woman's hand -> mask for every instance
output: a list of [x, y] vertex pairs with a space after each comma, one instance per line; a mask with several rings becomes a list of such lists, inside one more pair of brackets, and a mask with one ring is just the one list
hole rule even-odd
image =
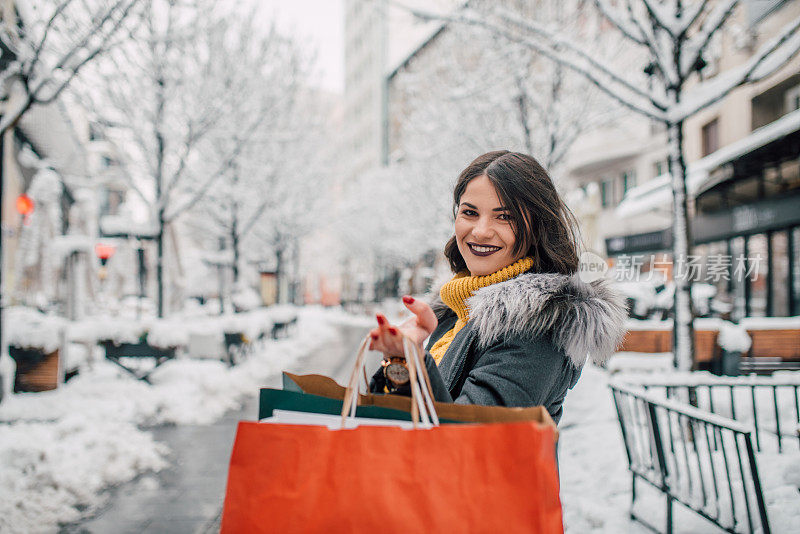
[[406, 336], [418, 346], [422, 347], [423, 342], [437, 327], [438, 321], [431, 307], [426, 303], [407, 295], [402, 298], [404, 305], [414, 314], [397, 327], [389, 324], [385, 316], [381, 314], [375, 315], [379, 326], [370, 331], [371, 339], [369, 349], [383, 352], [385, 357], [396, 356], [404, 356], [402, 336]]

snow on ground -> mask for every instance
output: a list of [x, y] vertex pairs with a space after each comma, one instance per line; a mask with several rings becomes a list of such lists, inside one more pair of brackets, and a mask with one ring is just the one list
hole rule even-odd
[[340, 320], [340, 313], [314, 308], [300, 309], [296, 331], [286, 339], [266, 342], [244, 362], [232, 368], [219, 361], [178, 359], [165, 363], [151, 375], [152, 386], [134, 379], [109, 362], [102, 359], [54, 392], [9, 395], [0, 406], [0, 532], [56, 532], [59, 523], [75, 521], [103, 503], [102, 488], [122, 483], [145, 471], [158, 471], [167, 465], [167, 449], [154, 441], [146, 427], [160, 424], [211, 424], [227, 411], [240, 407], [244, 397], [255, 395], [267, 378], [279, 372], [301, 355], [318, 349], [337, 335], [331, 323]]
[[[588, 364], [575, 388], [568, 393], [564, 405], [564, 415], [560, 423], [559, 462], [564, 522], [566, 533], [649, 533], [645, 527], [629, 519], [631, 492], [631, 478], [615, 408], [608, 386], [609, 374], [604, 370]], [[773, 532], [793, 532], [800, 519], [800, 452], [795, 449], [779, 454], [768, 452], [756, 454], [759, 473], [768, 510], [769, 521]], [[637, 486], [636, 514], [663, 528], [665, 524], [665, 499], [660, 493], [640, 482]], [[674, 508], [675, 533], [703, 533], [716, 531], [714, 526], [697, 515], [676, 504]], [[654, 365], [648, 370], [657, 370], [657, 379], [666, 378], [660, 365]], [[638, 372], [648, 369], [648, 365], [634, 365], [633, 369]], [[625, 364], [619, 361], [616, 370], [621, 373]], [[637, 355], [644, 359], [648, 355]]]

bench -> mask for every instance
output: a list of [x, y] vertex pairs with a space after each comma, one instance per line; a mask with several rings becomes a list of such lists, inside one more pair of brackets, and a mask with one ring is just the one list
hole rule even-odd
[[[143, 381], [150, 383], [149, 376], [161, 365], [167, 361], [175, 358], [176, 348], [160, 348], [152, 346], [143, 341], [136, 343], [116, 343], [111, 340], [102, 340], [98, 342], [105, 350], [106, 359], [115, 364], [136, 378]], [[154, 360], [154, 366], [145, 372], [135, 369], [125, 364], [121, 358], [133, 358], [141, 360], [150, 359]]]
[[740, 362], [739, 367], [740, 374], [771, 374], [777, 371], [790, 370], [800, 370], [800, 361], [796, 360], [788, 360], [777, 357], [776, 358], [760, 357], [743, 357]]
[[297, 315], [290, 318], [286, 318], [278, 320], [274, 320], [271, 332], [272, 339], [277, 339], [288, 336], [288, 334], [291, 328], [296, 325], [297, 321]]
[[664, 494], [666, 510], [665, 533], [673, 533], [673, 503], [680, 504], [727, 532], [754, 532], [771, 533], [760, 480], [752, 438], [753, 430], [750, 426], [720, 415], [709, 413], [682, 402], [662, 397], [641, 387], [613, 381], [610, 386], [618, 417], [632, 479], [631, 518], [656, 532], [662, 532], [646, 518], [638, 515], [634, 508], [637, 495], [637, 481], [644, 482]]
[[244, 360], [252, 348], [252, 344], [242, 332], [225, 332], [224, 337], [225, 353], [228, 363], [232, 366]]

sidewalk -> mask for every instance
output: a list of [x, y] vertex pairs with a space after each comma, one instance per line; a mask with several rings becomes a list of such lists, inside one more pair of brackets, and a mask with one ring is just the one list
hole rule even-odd
[[214, 526], [220, 513], [225, 489], [228, 462], [238, 420], [255, 419], [257, 415], [257, 404], [254, 398], [242, 410], [228, 413], [213, 425], [199, 426], [173, 426], [156, 428], [153, 432], [155, 439], [168, 445], [173, 452], [172, 465], [160, 473], [147, 475], [113, 490], [108, 505], [94, 519], [62, 529], [64, 533], [194, 533], [217, 531]]
[[[95, 533], [165, 533], [190, 534], [218, 532], [227, 475], [228, 464], [238, 421], [257, 419], [257, 392], [253, 392], [253, 396], [241, 410], [230, 412], [212, 425], [194, 425], [166, 426], [153, 429], [154, 439], [166, 444], [172, 451], [171, 466], [159, 473], [146, 475], [112, 490], [107, 505], [93, 517], [82, 522], [64, 526], [61, 530], [62, 534]], [[288, 370], [295, 372], [327, 374], [342, 382], [346, 379], [359, 342], [366, 329], [341, 325], [339, 341], [323, 353], [306, 355]], [[280, 387], [280, 377], [275, 375], [267, 386]]]

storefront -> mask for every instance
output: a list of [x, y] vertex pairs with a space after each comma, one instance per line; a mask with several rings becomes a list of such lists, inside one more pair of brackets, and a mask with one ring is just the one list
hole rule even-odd
[[[731, 318], [737, 320], [747, 316], [785, 317], [800, 315], [800, 131], [797, 111], [769, 126], [775, 132], [769, 136], [758, 130], [735, 146], [722, 148], [724, 158], [717, 153], [705, 158], [707, 176], [694, 193], [695, 201], [695, 215], [691, 224], [694, 244], [691, 257], [697, 260], [695, 282], [711, 283], [717, 287], [717, 298], [731, 305]], [[657, 232], [608, 238], [606, 244], [609, 257], [638, 254], [654, 256], [672, 249], [672, 237], [669, 228]]]

